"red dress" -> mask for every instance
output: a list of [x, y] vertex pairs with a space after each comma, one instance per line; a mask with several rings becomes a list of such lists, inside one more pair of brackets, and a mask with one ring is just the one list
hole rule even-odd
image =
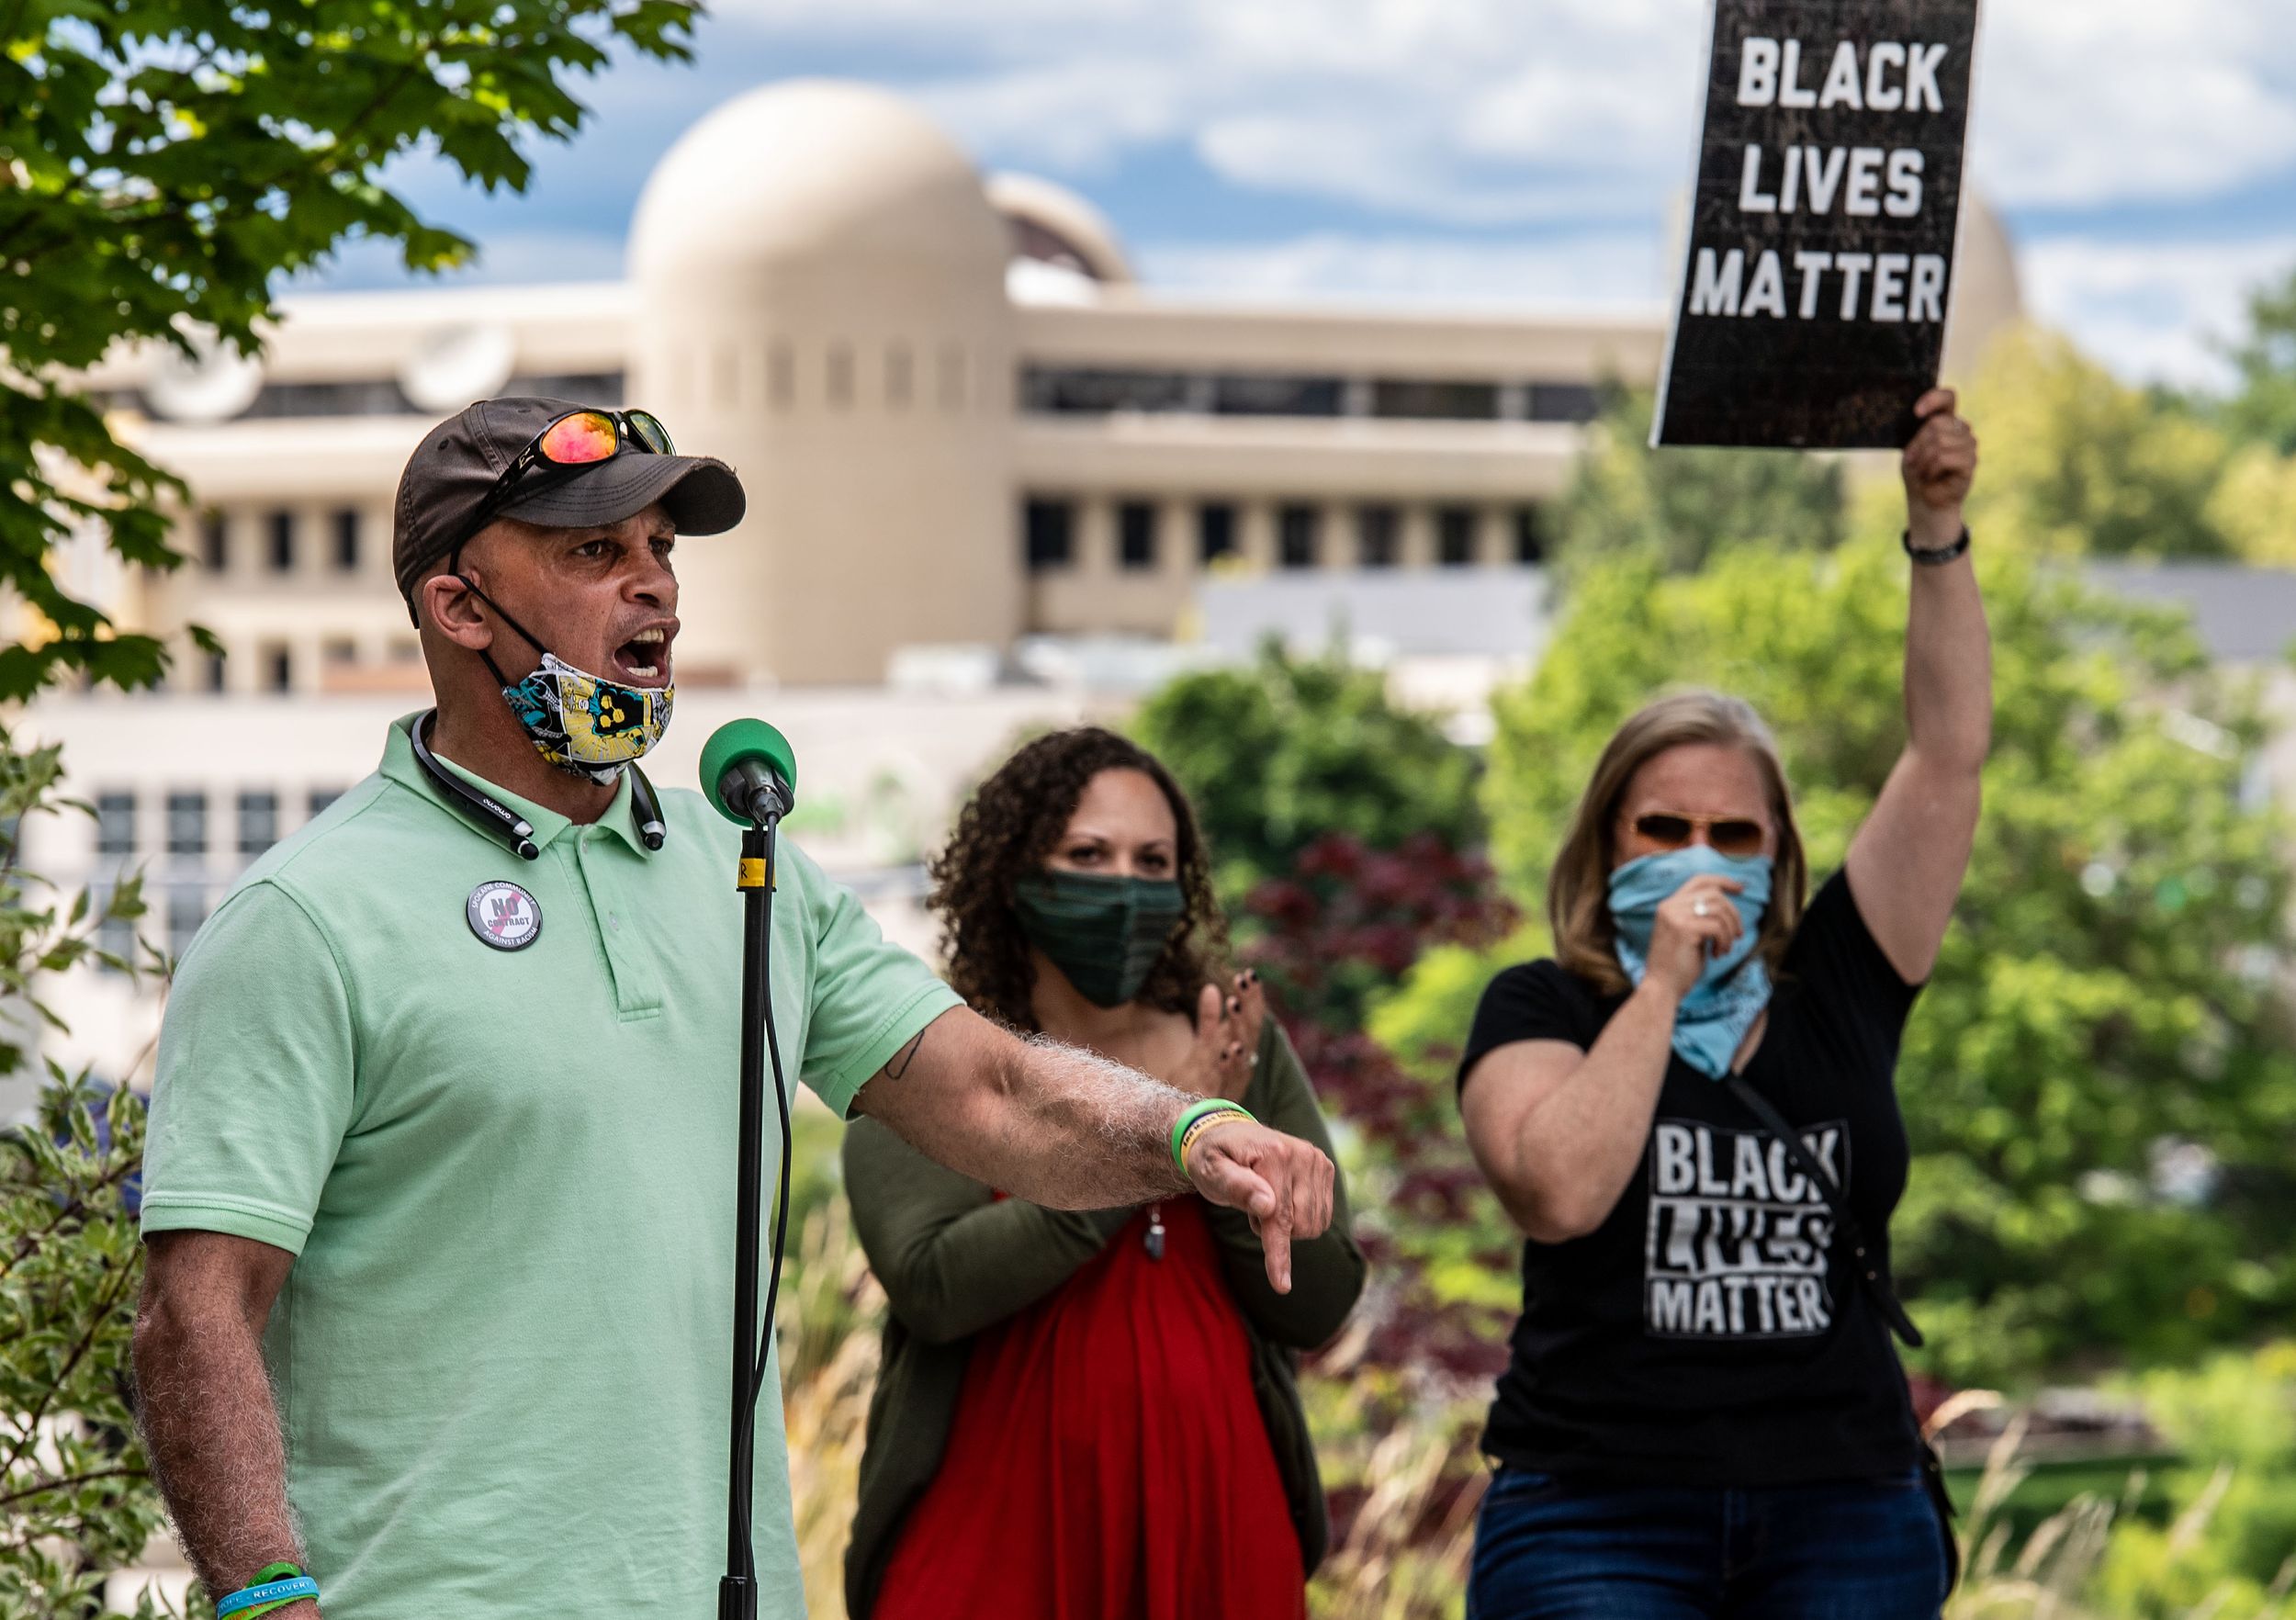
[[1148, 1212], [1142, 1212], [1056, 1292], [976, 1337], [942, 1464], [902, 1529], [872, 1620], [1304, 1620], [1303, 1565], [1283, 1485], [1252, 1388], [1246, 1333], [1221, 1275], [1217, 1244], [1197, 1199], [1162, 1205], [1166, 1242], [1161, 1261], [1147, 1253]]

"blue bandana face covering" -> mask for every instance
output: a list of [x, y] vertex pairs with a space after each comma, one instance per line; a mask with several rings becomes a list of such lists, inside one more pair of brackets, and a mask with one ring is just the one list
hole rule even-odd
[[1752, 955], [1772, 891], [1773, 863], [1769, 857], [1726, 858], [1702, 843], [1637, 859], [1615, 870], [1608, 882], [1617, 957], [1632, 983], [1638, 986], [1646, 976], [1648, 955], [1660, 905], [1694, 876], [1713, 872], [1737, 881], [1743, 888], [1728, 897], [1744, 923], [1743, 932], [1728, 952], [1707, 961], [1698, 982], [1679, 1005], [1672, 1040], [1673, 1050], [1692, 1067], [1717, 1081], [1728, 1074], [1734, 1054], [1771, 996], [1771, 984], [1761, 962]]

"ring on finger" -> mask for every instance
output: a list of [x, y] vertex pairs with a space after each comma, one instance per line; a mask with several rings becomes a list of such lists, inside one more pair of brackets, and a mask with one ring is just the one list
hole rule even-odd
[[1692, 908], [1694, 916], [1703, 918], [1710, 914], [1710, 903], [1703, 896], [1694, 901]]

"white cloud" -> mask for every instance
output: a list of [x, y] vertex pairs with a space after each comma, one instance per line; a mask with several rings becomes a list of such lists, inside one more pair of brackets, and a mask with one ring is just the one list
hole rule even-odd
[[2072, 335], [2081, 345], [2132, 381], [2160, 381], [2187, 386], [2215, 386], [2226, 380], [2227, 371], [2217, 347], [2241, 331], [2249, 292], [2296, 269], [2296, 232], [2236, 242], [2134, 244], [2082, 237], [2047, 240], [2026, 247], [2019, 257], [2026, 303], [2036, 318]]
[[[986, 160], [1086, 173], [1139, 146], [1181, 141], [1232, 184], [1334, 197], [1401, 216], [1448, 222], [1515, 222], [1649, 214], [1687, 182], [1707, 11], [1703, 0], [725, 0], [724, 27], [772, 41], [884, 42], [971, 64], [917, 88]], [[1994, 0], [1981, 52], [1974, 172], [2010, 206], [2082, 206], [2219, 194], [2296, 164], [2296, 31], [2283, 0]]]
[[2296, 162], [2296, 27], [2283, 1], [2232, 0], [2049, 0], [1990, 8], [1980, 57], [1972, 160], [1979, 177], [2006, 205], [2099, 205], [2135, 199], [2206, 196], [2269, 175]]
[[1490, 242], [1407, 236], [1367, 237], [1335, 232], [1317, 233], [1264, 245], [1150, 243], [1139, 254], [1147, 276], [1162, 292], [1258, 300], [1441, 306], [1448, 309], [1551, 308], [1649, 315], [1662, 309], [1666, 298], [1658, 231], [1597, 231], [1544, 240]]

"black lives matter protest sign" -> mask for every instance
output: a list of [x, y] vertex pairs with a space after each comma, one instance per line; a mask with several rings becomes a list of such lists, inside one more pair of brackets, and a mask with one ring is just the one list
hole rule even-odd
[[1977, 0], [1716, 0], [1703, 141], [1682, 281], [1653, 444], [1852, 448], [1901, 446], [1913, 433], [1912, 402], [1936, 379], [1950, 293]]

